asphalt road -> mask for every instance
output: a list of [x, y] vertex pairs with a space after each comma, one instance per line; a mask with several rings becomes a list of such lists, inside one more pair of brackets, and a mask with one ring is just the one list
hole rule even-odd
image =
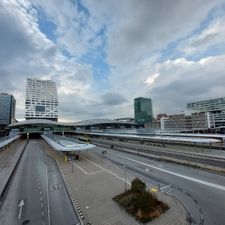
[[79, 220], [70, 200], [57, 166], [54, 160], [47, 157], [44, 150], [44, 146], [41, 142], [41, 140], [30, 140], [26, 148], [19, 165], [13, 178], [0, 209], [0, 224], [5, 225], [18, 225], [22, 224], [43, 225], [63, 225], [61, 224], [72, 225], [79, 224]]
[[119, 143], [114, 141], [107, 141], [102, 142], [101, 140], [96, 139], [92, 142], [95, 143], [101, 143], [109, 147], [112, 143], [114, 147], [114, 148], [118, 148], [122, 150], [124, 149], [133, 150], [155, 155], [158, 156], [168, 157], [176, 159], [178, 159], [200, 163], [219, 167], [224, 168], [225, 168], [225, 160], [221, 158], [217, 158], [193, 155], [191, 153], [185, 152], [184, 153], [167, 151], [166, 148], [162, 149], [157, 148], [149, 146], [135, 145], [133, 145], [127, 142], [123, 142]]
[[159, 185], [163, 191], [174, 196], [179, 199], [188, 211], [192, 219], [192, 224], [217, 225], [225, 225], [225, 177], [220, 175], [185, 166], [175, 164], [166, 162], [147, 159], [142, 157], [98, 147], [94, 152], [100, 155], [102, 150], [107, 150], [107, 154], [104, 156], [105, 160], [109, 160], [120, 166], [126, 165], [125, 169], [145, 180], [145, 182], [152, 184]]

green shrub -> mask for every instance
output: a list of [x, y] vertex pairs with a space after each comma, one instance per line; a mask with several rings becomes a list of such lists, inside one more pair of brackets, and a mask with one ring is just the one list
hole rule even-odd
[[131, 191], [134, 193], [140, 193], [145, 192], [146, 188], [146, 184], [141, 180], [138, 178], [134, 178], [132, 182], [131, 183]]

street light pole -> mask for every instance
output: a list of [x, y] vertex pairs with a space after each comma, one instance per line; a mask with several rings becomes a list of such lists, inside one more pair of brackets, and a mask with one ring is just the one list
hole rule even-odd
[[72, 170], [71, 172], [72, 174], [74, 170], [73, 161], [71, 161], [72, 168], [70, 169]]

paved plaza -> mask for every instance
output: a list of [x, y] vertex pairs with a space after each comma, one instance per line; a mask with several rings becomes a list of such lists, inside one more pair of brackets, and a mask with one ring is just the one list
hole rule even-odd
[[[113, 164], [91, 152], [86, 153], [82, 153], [80, 160], [69, 162], [64, 162], [63, 156], [53, 150], [46, 143], [46, 148], [48, 155], [56, 159], [71, 196], [74, 205], [83, 220], [84, 224], [103, 225], [136, 225], [140, 223], [131, 216], [116, 203], [111, 199], [115, 196], [123, 192], [125, 188], [124, 171], [123, 169]], [[180, 225], [187, 224], [186, 219], [186, 211], [180, 203], [175, 199], [162, 193], [157, 193], [158, 198], [166, 203], [170, 206], [169, 210], [159, 218], [147, 224], [150, 225]], [[125, 187], [129, 188], [130, 181], [135, 177], [127, 171], [126, 174], [126, 179], [127, 183]]]

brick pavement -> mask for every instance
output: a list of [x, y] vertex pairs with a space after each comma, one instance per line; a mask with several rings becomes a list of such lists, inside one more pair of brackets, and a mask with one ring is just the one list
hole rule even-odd
[[[64, 162], [62, 155], [53, 150], [46, 143], [46, 148], [49, 155], [56, 159], [61, 171], [69, 191], [75, 207], [83, 219], [84, 224], [103, 225], [134, 225], [141, 224], [129, 215], [112, 200], [111, 198], [124, 191], [125, 186], [124, 177], [124, 170], [114, 165], [106, 163], [93, 153], [83, 154], [80, 160], [72, 162]], [[182, 225], [186, 224], [186, 211], [182, 205], [175, 199], [162, 193], [158, 193], [158, 198], [166, 203], [170, 206], [169, 210], [158, 218], [147, 224], [150, 225]], [[127, 180], [133, 178], [131, 174], [127, 173]]]

